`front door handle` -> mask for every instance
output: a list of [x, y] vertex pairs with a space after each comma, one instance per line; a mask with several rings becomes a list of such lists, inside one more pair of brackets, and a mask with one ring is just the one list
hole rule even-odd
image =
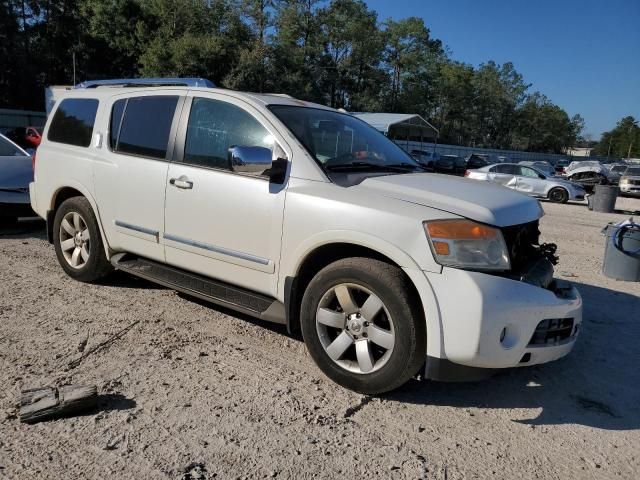
[[188, 179], [189, 178], [183, 175], [178, 178], [171, 178], [169, 182], [172, 185], [178, 188], [185, 189], [192, 189], [193, 187], [193, 182]]

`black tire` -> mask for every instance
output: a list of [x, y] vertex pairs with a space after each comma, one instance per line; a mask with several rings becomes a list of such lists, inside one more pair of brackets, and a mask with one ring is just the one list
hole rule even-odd
[[569, 195], [566, 189], [559, 187], [554, 187], [548, 194], [549, 200], [555, 203], [567, 203], [568, 199], [569, 199]]
[[[86, 198], [78, 196], [65, 200], [60, 206], [56, 212], [53, 225], [53, 238], [56, 255], [61, 266], [68, 275], [76, 280], [83, 282], [94, 282], [103, 278], [111, 272], [113, 268], [106, 256], [102, 238], [93, 209]], [[76, 212], [81, 216], [90, 234], [90, 242], [88, 246], [89, 257], [80, 268], [74, 268], [64, 256], [61, 245], [61, 223], [68, 214]]]
[[[310, 282], [303, 296], [301, 308], [301, 327], [305, 343], [311, 356], [319, 367], [330, 379], [344, 387], [363, 394], [378, 394], [396, 389], [405, 383], [416, 374], [425, 361], [426, 349], [426, 326], [424, 316], [417, 300], [411, 295], [412, 287], [409, 280], [401, 269], [384, 262], [368, 258], [347, 258], [335, 262], [322, 269]], [[379, 298], [393, 320], [393, 326], [395, 337], [393, 347], [389, 357], [380, 369], [367, 373], [357, 373], [347, 370], [331, 359], [322, 344], [316, 325], [316, 313], [326, 293], [344, 282], [363, 287]]]

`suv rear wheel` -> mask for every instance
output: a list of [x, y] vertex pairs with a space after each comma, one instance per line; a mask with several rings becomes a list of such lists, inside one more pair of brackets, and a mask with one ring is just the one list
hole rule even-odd
[[301, 308], [301, 324], [304, 340], [310, 354], [319, 367], [330, 379], [347, 388], [364, 394], [378, 394], [395, 389], [415, 375], [425, 360], [426, 330], [424, 318], [410, 292], [409, 282], [401, 269], [378, 260], [367, 258], [350, 258], [337, 261], [322, 269], [310, 282], [303, 297]]
[[53, 228], [54, 246], [59, 263], [69, 276], [79, 281], [86, 282], [93, 282], [102, 278], [112, 271], [112, 267], [105, 254], [104, 246], [95, 215], [91, 206], [87, 199], [83, 197], [74, 197], [64, 201], [57, 211], [54, 220]]

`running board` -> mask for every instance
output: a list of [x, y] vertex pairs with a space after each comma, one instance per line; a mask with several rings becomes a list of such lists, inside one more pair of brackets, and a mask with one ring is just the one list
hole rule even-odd
[[239, 287], [215, 280], [175, 267], [125, 253], [120, 253], [111, 257], [111, 263], [115, 268], [150, 281], [189, 295], [268, 321], [281, 324], [286, 324], [286, 318], [284, 304], [273, 298]]

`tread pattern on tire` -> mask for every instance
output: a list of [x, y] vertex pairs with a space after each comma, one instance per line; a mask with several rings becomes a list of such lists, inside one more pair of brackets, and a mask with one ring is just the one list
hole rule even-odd
[[[302, 309], [309, 306], [310, 296], [315, 294], [310, 290], [316, 288], [314, 282], [320, 284], [325, 276], [337, 271], [364, 272], [386, 284], [388, 291], [383, 293], [373, 290], [379, 296], [400, 300], [401, 318], [393, 314], [397, 335], [407, 330], [406, 345], [405, 351], [394, 351], [393, 355], [400, 355], [400, 360], [392, 364], [393, 359], [379, 371], [371, 374], [356, 374], [348, 372], [337, 365], [327, 357], [319, 357], [314, 338], [307, 344], [307, 337], [315, 332], [315, 313], [311, 317], [308, 312], [301, 311], [301, 321], [306, 342], [310, 353], [322, 371], [333, 380], [345, 387], [366, 394], [379, 394], [396, 389], [413, 377], [424, 363], [426, 352], [426, 325], [419, 301], [410, 294], [414, 287], [400, 268], [382, 261], [365, 257], [353, 257], [336, 261], [322, 269], [309, 284], [303, 298]], [[398, 333], [399, 322], [407, 322]], [[339, 371], [341, 375], [334, 375]], [[314, 328], [311, 332], [308, 327]], [[392, 370], [399, 367], [396, 372]]]

